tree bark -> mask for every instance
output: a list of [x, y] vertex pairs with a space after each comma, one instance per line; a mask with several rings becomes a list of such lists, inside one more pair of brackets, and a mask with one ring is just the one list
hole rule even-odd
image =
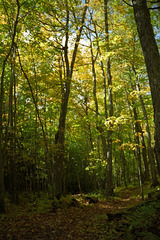
[[3, 145], [3, 121], [2, 117], [3, 113], [3, 109], [4, 93], [4, 82], [5, 70], [6, 64], [11, 53], [13, 47], [17, 29], [18, 21], [19, 16], [20, 8], [19, 0], [17, 0], [17, 8], [16, 19], [15, 17], [13, 32], [11, 41], [11, 45], [7, 54], [3, 62], [2, 69], [1, 79], [1, 83], [0, 88], [1, 86], [0, 93], [0, 213], [5, 213], [5, 209], [4, 194], [4, 159], [3, 150], [4, 152]]
[[[11, 198], [11, 202], [15, 204], [18, 204], [18, 192], [16, 166], [16, 143], [15, 145], [16, 137], [16, 118], [15, 120], [16, 114], [15, 95], [15, 64], [16, 52], [16, 48], [14, 45], [13, 50], [13, 54], [11, 68], [10, 86], [9, 95], [9, 104], [8, 121], [8, 125], [7, 130], [10, 131], [6, 133], [7, 137], [6, 139], [6, 143], [9, 142], [10, 142], [10, 152], [9, 156], [10, 160], [10, 188]], [[8, 136], [9, 134], [9, 138], [8, 140]], [[14, 93], [13, 91], [14, 89]]]
[[[147, 151], [149, 162], [151, 169], [152, 183], [153, 181], [152, 185], [155, 186], [158, 184], [158, 181], [156, 173], [155, 160], [153, 149], [151, 145], [151, 136], [149, 124], [148, 119], [148, 117], [145, 105], [143, 99], [142, 95], [139, 95], [139, 99], [141, 104], [142, 109], [145, 121], [146, 130], [147, 136]], [[135, 75], [135, 78], [136, 88], [139, 93], [141, 89], [140, 90], [139, 80], [134, 66], [133, 64], [132, 69]]]
[[[105, 116], [106, 121], [108, 117], [107, 106], [107, 95], [106, 80], [106, 75], [104, 67], [104, 64], [102, 60], [100, 60], [100, 65], [102, 73], [103, 80], [103, 84], [104, 100], [104, 104]], [[97, 46], [97, 50], [99, 54], [100, 58], [102, 56], [99, 44], [99, 39], [96, 27], [96, 23], [94, 21], [95, 35], [96, 33]]]
[[154, 111], [155, 135], [154, 134], [155, 141], [155, 152], [157, 164], [158, 172], [160, 176], [160, 103], [159, 99], [160, 93], [160, 57], [157, 44], [155, 38], [151, 21], [149, 10], [147, 6], [146, 0], [132, 0], [134, 12], [134, 16], [136, 23], [140, 40], [142, 48], [146, 66], [149, 79], [149, 83], [150, 85]]
[[93, 95], [95, 106], [96, 128], [100, 134], [100, 136], [102, 143], [103, 156], [103, 160], [106, 161], [107, 159], [107, 146], [105, 134], [104, 127], [100, 125], [102, 124], [99, 120], [98, 118], [99, 114], [98, 107], [99, 109], [98, 105], [97, 94], [97, 82], [96, 75], [95, 64], [95, 60], [93, 55], [92, 42], [90, 37], [90, 46], [91, 54], [92, 68], [93, 84]]
[[[141, 190], [142, 199], [144, 199], [143, 185], [142, 182], [143, 178], [142, 174], [141, 161], [141, 156], [140, 149], [139, 144], [140, 146], [139, 139], [139, 126], [137, 121], [138, 119], [136, 110], [134, 106], [134, 102], [132, 100], [133, 107], [133, 114], [132, 115], [132, 111], [130, 102], [128, 97], [128, 93], [126, 89], [126, 87], [124, 81], [123, 81], [125, 92], [126, 93], [128, 106], [132, 121], [132, 128], [134, 139], [135, 145], [134, 154], [136, 159], [137, 165], [138, 175], [140, 188]], [[133, 115], [134, 114], [134, 117], [133, 119]], [[131, 143], [131, 140], [130, 141]]]
[[[113, 195], [113, 191], [112, 168], [112, 130], [108, 130], [108, 134], [107, 153], [107, 158], [106, 177], [106, 196], [110, 196]], [[112, 86], [112, 80], [111, 69], [111, 65], [110, 58], [107, 58], [107, 69], [108, 87], [109, 106], [109, 117], [112, 117], [113, 115], [113, 105]], [[106, 49], [108, 53], [110, 51], [109, 42], [109, 37], [108, 18], [108, 0], [104, 0], [104, 9], [105, 25], [106, 43]]]
[[[134, 106], [134, 101], [133, 104], [133, 108], [134, 116], [136, 121], [137, 129], [138, 130], [137, 135], [140, 135], [141, 142], [142, 148], [142, 155], [144, 166], [144, 179], [142, 180], [147, 181], [149, 180], [149, 171], [148, 164], [147, 155], [146, 146], [143, 134], [142, 128], [140, 122], [138, 121], [138, 117], [137, 110]], [[132, 85], [131, 83], [132, 90], [135, 91], [136, 89], [136, 84]], [[139, 136], [135, 136], [138, 137], [139, 139]], [[143, 97], [141, 96], [140, 96], [141, 98]]]
[[139, 137], [140, 130], [137, 114], [135, 107], [133, 107], [134, 118], [135, 122], [135, 130], [134, 135], [135, 135], [134, 137], [136, 146], [135, 148], [135, 152], [137, 163], [138, 173], [139, 181], [140, 189], [141, 189], [142, 201], [144, 198], [143, 185], [143, 181], [144, 179], [142, 171], [141, 157], [140, 146], [139, 148], [140, 144]]
[[[55, 151], [54, 164], [54, 168], [55, 190], [55, 196], [59, 197], [63, 193], [64, 187], [64, 183], [63, 179], [64, 175], [64, 170], [65, 150], [65, 132], [66, 120], [68, 104], [70, 92], [71, 83], [77, 52], [83, 28], [87, 9], [88, 8], [87, 4], [85, 4], [82, 15], [82, 18], [80, 27], [76, 37], [74, 49], [73, 51], [71, 63], [69, 64], [68, 48], [69, 32], [68, 33], [69, 26], [69, 22], [70, 18], [69, 13], [68, 0], [65, 1], [66, 7], [66, 30], [64, 52], [65, 67], [66, 73], [64, 84], [64, 87], [62, 96], [61, 109], [60, 113], [58, 130], [55, 136], [56, 152]], [[88, 2], [87, 0], [86, 3]]]

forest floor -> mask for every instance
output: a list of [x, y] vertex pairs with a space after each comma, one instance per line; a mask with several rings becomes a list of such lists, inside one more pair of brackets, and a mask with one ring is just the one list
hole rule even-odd
[[41, 204], [38, 210], [39, 203], [35, 199], [29, 204], [25, 202], [23, 204], [16, 206], [8, 203], [7, 208], [7, 214], [1, 215], [0, 218], [0, 240], [64, 240], [119, 240], [117, 239], [132, 240], [137, 239], [156, 240], [160, 239], [160, 218], [158, 212], [160, 212], [160, 202], [157, 206], [157, 200], [153, 205], [153, 200], [149, 207], [145, 209], [146, 204], [142, 205], [144, 213], [140, 210], [135, 214], [136, 210], [136, 206], [142, 204], [139, 188], [134, 187], [121, 190], [119, 197], [110, 198], [106, 200], [100, 200], [94, 204], [89, 204], [87, 200], [80, 195], [76, 195], [72, 196], [80, 202], [80, 205], [67, 207], [67, 205], [54, 211], [52, 209], [52, 205], [49, 205], [48, 202], [43, 201], [43, 208]]

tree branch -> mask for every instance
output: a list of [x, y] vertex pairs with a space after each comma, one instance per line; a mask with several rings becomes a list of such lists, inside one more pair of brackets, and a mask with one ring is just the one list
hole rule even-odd
[[122, 0], [124, 3], [131, 7], [132, 7], [134, 6], [128, 3], [124, 0]]
[[45, 145], [46, 153], [48, 152], [48, 148], [47, 144], [46, 135], [43, 125], [39, 112], [39, 111], [36, 100], [34, 94], [30, 81], [22, 65], [21, 59], [20, 56], [18, 49], [17, 47], [17, 49], [19, 60], [20, 67], [22, 72], [23, 72], [24, 76], [26, 79], [29, 86], [33, 101], [33, 102], [35, 106], [36, 111], [41, 127], [43, 135], [43, 137]]

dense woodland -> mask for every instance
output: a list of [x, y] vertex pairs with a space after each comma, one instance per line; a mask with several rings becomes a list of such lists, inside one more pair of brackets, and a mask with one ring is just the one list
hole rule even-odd
[[158, 185], [160, 172], [160, 57], [158, 49], [160, 45], [160, 1], [150, 1], [140, 0], [127, 1], [119, 0], [60, 0], [45, 0], [0, 0], [0, 58], [1, 74], [0, 97], [0, 212], [5, 213], [5, 197], [9, 197], [10, 201], [17, 204], [21, 201], [19, 197], [22, 192], [38, 193], [45, 192], [58, 199], [63, 195], [99, 191], [103, 191], [106, 197], [112, 196], [117, 187], [139, 184], [142, 198], [144, 198], [143, 185], [147, 182], [153, 186]]

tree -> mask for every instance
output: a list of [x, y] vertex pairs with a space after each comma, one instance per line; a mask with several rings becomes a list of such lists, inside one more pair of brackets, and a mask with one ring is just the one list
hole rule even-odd
[[132, 0], [134, 12], [134, 16], [136, 23], [141, 44], [145, 61], [146, 66], [150, 85], [153, 104], [154, 112], [155, 134], [154, 132], [155, 144], [155, 152], [157, 164], [158, 172], [160, 175], [160, 103], [159, 99], [160, 93], [160, 56], [154, 34], [153, 27], [151, 21], [150, 15], [146, 0]]
[[[147, 179], [151, 174], [155, 186], [157, 182], [153, 152], [150, 154], [153, 144], [153, 109], [149, 85], [144, 62], [143, 54], [138, 37], [132, 9], [120, 0], [89, 1], [79, 0], [45, 1], [37, 0], [19, 1], [0, 0], [0, 11], [2, 18], [0, 25], [0, 63], [2, 68], [0, 100], [0, 151], [0, 184], [1, 212], [4, 212], [4, 181], [6, 191], [9, 191], [12, 202], [16, 202], [16, 190], [38, 191], [49, 190], [52, 195], [59, 197], [64, 193], [79, 191], [90, 191], [103, 188], [107, 196], [112, 195], [114, 184], [127, 186], [127, 184], [137, 181], [137, 169], [139, 169], [139, 181], [145, 172]], [[157, 17], [153, 12], [153, 19], [154, 31], [158, 32]], [[153, 89], [158, 95], [157, 86], [154, 82]], [[149, 169], [145, 141], [148, 147]], [[16, 174], [19, 180], [17, 185], [15, 179]], [[20, 6], [16, 5], [20, 2]]]
[[[138, 77], [135, 69], [133, 65], [132, 68], [135, 75], [135, 82], [137, 90], [139, 94], [139, 98], [145, 121], [146, 130], [147, 136], [147, 149], [148, 157], [151, 169], [151, 173], [153, 184], [153, 186], [156, 186], [158, 182], [157, 176], [156, 175], [156, 171], [154, 155], [153, 149], [151, 145], [151, 136], [149, 124], [148, 117], [145, 105], [143, 99], [142, 95], [140, 93], [141, 90]], [[143, 149], [142, 150], [143, 152]]]
[[[108, 130], [108, 135], [107, 154], [107, 158], [106, 177], [106, 196], [109, 196], [113, 194], [112, 171], [112, 131], [110, 130]], [[108, 87], [109, 106], [109, 117], [112, 117], [113, 115], [113, 101], [112, 88], [112, 84], [111, 65], [111, 61], [109, 56], [107, 59], [107, 69]], [[108, 17], [108, 0], [104, 0], [104, 9], [105, 25], [106, 43], [106, 51], [109, 52], [110, 52], [109, 40], [109, 36]]]
[[2, 67], [0, 91], [0, 211], [1, 213], [5, 212], [4, 193], [4, 157], [3, 153], [4, 153], [3, 134], [3, 117], [2, 119], [3, 114], [3, 110], [4, 92], [4, 84], [5, 70], [7, 62], [11, 54], [15, 44], [15, 39], [17, 32], [17, 28], [20, 10], [20, 5], [19, 0], [16, 1], [16, 7], [14, 8], [17, 8], [16, 13], [16, 15], [14, 19], [12, 19], [13, 21], [13, 27], [9, 26], [11, 35], [11, 41], [9, 49], [4, 58]]
[[84, 25], [85, 18], [88, 5], [87, 6], [88, 1], [86, 1], [82, 13], [80, 25], [80, 28], [77, 28], [77, 33], [75, 41], [75, 45], [73, 51], [71, 62], [70, 64], [69, 59], [68, 51], [69, 37], [69, 30], [70, 12], [69, 7], [68, 0], [66, 0], [65, 3], [66, 18], [65, 33], [64, 57], [65, 63], [65, 69], [66, 73], [64, 82], [62, 100], [61, 105], [61, 109], [59, 119], [59, 123], [58, 130], [55, 136], [56, 151], [54, 160], [55, 188], [55, 194], [56, 196], [60, 196], [64, 191], [64, 185], [63, 181], [64, 171], [64, 167], [65, 145], [65, 130], [67, 111], [70, 92], [72, 76], [73, 76], [74, 65], [75, 63], [78, 47], [81, 37], [82, 32]]

